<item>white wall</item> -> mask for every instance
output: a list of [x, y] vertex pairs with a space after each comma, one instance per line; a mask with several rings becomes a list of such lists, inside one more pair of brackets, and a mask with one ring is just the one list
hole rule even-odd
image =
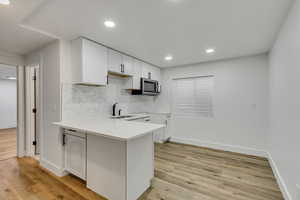
[[17, 96], [16, 81], [14, 80], [1, 80], [0, 78], [0, 114], [1, 112], [0, 119], [0, 129], [9, 128], [15, 128], [17, 125]]
[[299, 157], [300, 151], [300, 82], [300, 11], [300, 1], [296, 0], [294, 5], [287, 20], [282, 29], [270, 55], [270, 125], [269, 146], [270, 154], [279, 173], [283, 185], [283, 189], [287, 192], [286, 196], [290, 196], [290, 198], [295, 200], [300, 198], [299, 190], [296, 188], [296, 184], [300, 182], [300, 161]]
[[62, 138], [60, 133], [60, 129], [56, 126], [51, 123], [61, 120], [61, 56], [61, 45], [60, 41], [55, 41], [45, 47], [30, 54], [26, 56], [26, 65], [40, 65], [40, 75], [41, 83], [40, 87], [41, 101], [41, 108], [40, 112], [42, 113], [40, 121], [42, 129], [41, 130], [41, 165], [51, 170], [58, 175], [61, 175], [63, 165], [63, 161]]
[[266, 149], [267, 129], [267, 115], [268, 83], [268, 59], [267, 55], [260, 55], [258, 56], [241, 58], [181, 67], [171, 68], [164, 69], [162, 74], [163, 82], [162, 94], [159, 98], [157, 105], [158, 110], [167, 112], [171, 111], [171, 97], [172, 79], [180, 77], [189, 77], [207, 75], [212, 75], [215, 77], [214, 102], [214, 118], [208, 118], [189, 119], [179, 118], [172, 118], [171, 125], [171, 132], [176, 140], [180, 141], [223, 149], [258, 155], [266, 155], [261, 151]]
[[15, 66], [19, 65], [23, 65], [24, 64], [24, 60], [23, 56], [18, 55], [9, 53], [2, 51], [0, 51], [0, 63], [3, 64], [15, 65]]

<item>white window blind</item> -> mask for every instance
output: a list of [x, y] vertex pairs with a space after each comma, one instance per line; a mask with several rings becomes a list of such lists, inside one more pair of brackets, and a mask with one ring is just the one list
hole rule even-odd
[[178, 79], [173, 79], [173, 90], [172, 94], [173, 96], [172, 111], [175, 116], [186, 117], [213, 117], [213, 99], [214, 77], [212, 76], [207, 76], [203, 77], [198, 77]]

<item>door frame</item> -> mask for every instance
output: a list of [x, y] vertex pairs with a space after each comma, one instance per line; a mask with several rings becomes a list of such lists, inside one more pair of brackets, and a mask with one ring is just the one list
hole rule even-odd
[[22, 65], [18, 65], [16, 66], [17, 72], [17, 157], [24, 157], [25, 155], [25, 123], [25, 83], [25, 67]]
[[[39, 151], [39, 148], [37, 152], [37, 147], [40, 147], [40, 137], [39, 138], [38, 140], [36, 137], [38, 133], [40, 135], [40, 128], [39, 124], [40, 114], [40, 110], [39, 91], [40, 93], [39, 86], [39, 65], [34, 65], [30, 66], [26, 66], [25, 69], [25, 98], [26, 106], [25, 104], [26, 132], [26, 156], [28, 156], [32, 157], [36, 156]], [[34, 115], [32, 110], [34, 107], [37, 111]], [[39, 143], [39, 144], [35, 145], [33, 145], [33, 141], [35, 141]], [[33, 80], [34, 75], [36, 78], [36, 80]]]
[[17, 101], [16, 105], [17, 109], [17, 120], [16, 118], [17, 124], [16, 131], [17, 143], [17, 147], [16, 145], [17, 151], [17, 157], [23, 157], [25, 154], [25, 120], [24, 111], [25, 105], [24, 100], [25, 102], [24, 93], [25, 95], [24, 80], [24, 66], [20, 65], [7, 63], [0, 60], [0, 63], [7, 66], [14, 67], [16, 70], [16, 78], [17, 76], [16, 85], [16, 95]]
[[24, 78], [25, 72], [24, 61], [24, 57], [16, 54], [9, 53], [4, 51], [0, 51], [0, 63], [3, 64], [16, 67], [17, 73], [17, 106], [17, 157], [23, 157], [25, 154], [25, 95]]

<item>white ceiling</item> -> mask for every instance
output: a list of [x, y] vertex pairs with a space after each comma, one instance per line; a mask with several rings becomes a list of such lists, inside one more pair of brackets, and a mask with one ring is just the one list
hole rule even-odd
[[[0, 5], [0, 49], [13, 53], [24, 54], [51, 41], [53, 38], [40, 33], [44, 33], [66, 39], [73, 39], [79, 36], [84, 36], [131, 55], [161, 67], [175, 66], [234, 57], [263, 53], [269, 51], [291, 4], [294, 0], [248, 0], [128, 0], [90, 0], [86, 1], [80, 0], [11, 0], [11, 5], [7, 7]], [[111, 19], [115, 21], [117, 26], [114, 30], [109, 30], [103, 26], [104, 19]], [[205, 54], [205, 48], [216, 48], [216, 53], [209, 56]], [[174, 60], [168, 62], [164, 61], [164, 57], [169, 54], [173, 55]], [[31, 29], [25, 29], [19, 25], [20, 23]], [[40, 34], [31, 30], [39, 30]]]
[[23, 19], [27, 16], [41, 4], [44, 0], [11, 0], [11, 4], [9, 6], [5, 6], [0, 4], [0, 51], [4, 51], [10, 53], [22, 55], [36, 49], [37, 48], [50, 42], [53, 38], [44, 35], [36, 32], [25, 29], [20, 26], [19, 25]]
[[[186, 0], [91, 0], [87, 1], [77, 0], [48, 0], [45, 4], [28, 17], [23, 23], [27, 25], [67, 39], [72, 39], [80, 36], [84, 36], [149, 62], [161, 67], [182, 65], [192, 63], [263, 53], [269, 50], [273, 42], [293, 0]], [[113, 19], [116, 23], [116, 28], [110, 31], [103, 26], [104, 19]], [[216, 48], [216, 53], [211, 56], [205, 55], [204, 50], [210, 47]], [[163, 59], [166, 54], [172, 54], [175, 59], [168, 63]]]
[[2, 64], [0, 64], [0, 80], [3, 79], [5, 79], [6, 81], [7, 77], [16, 77], [16, 67]]

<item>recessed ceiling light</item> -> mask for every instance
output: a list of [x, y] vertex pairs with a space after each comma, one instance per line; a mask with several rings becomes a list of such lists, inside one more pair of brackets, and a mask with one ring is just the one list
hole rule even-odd
[[104, 23], [105, 26], [109, 28], [114, 28], [116, 26], [115, 22], [110, 20], [106, 20]]
[[211, 48], [205, 50], [207, 54], [210, 54], [215, 53], [215, 49]]
[[8, 0], [0, 0], [0, 4], [7, 5], [11, 4], [10, 3], [10, 1]]
[[169, 56], [166, 56], [165, 59], [166, 61], [170, 61], [174, 59], [173, 58], [170, 54]]
[[8, 80], [16, 80], [16, 77], [10, 76], [6, 77]]

